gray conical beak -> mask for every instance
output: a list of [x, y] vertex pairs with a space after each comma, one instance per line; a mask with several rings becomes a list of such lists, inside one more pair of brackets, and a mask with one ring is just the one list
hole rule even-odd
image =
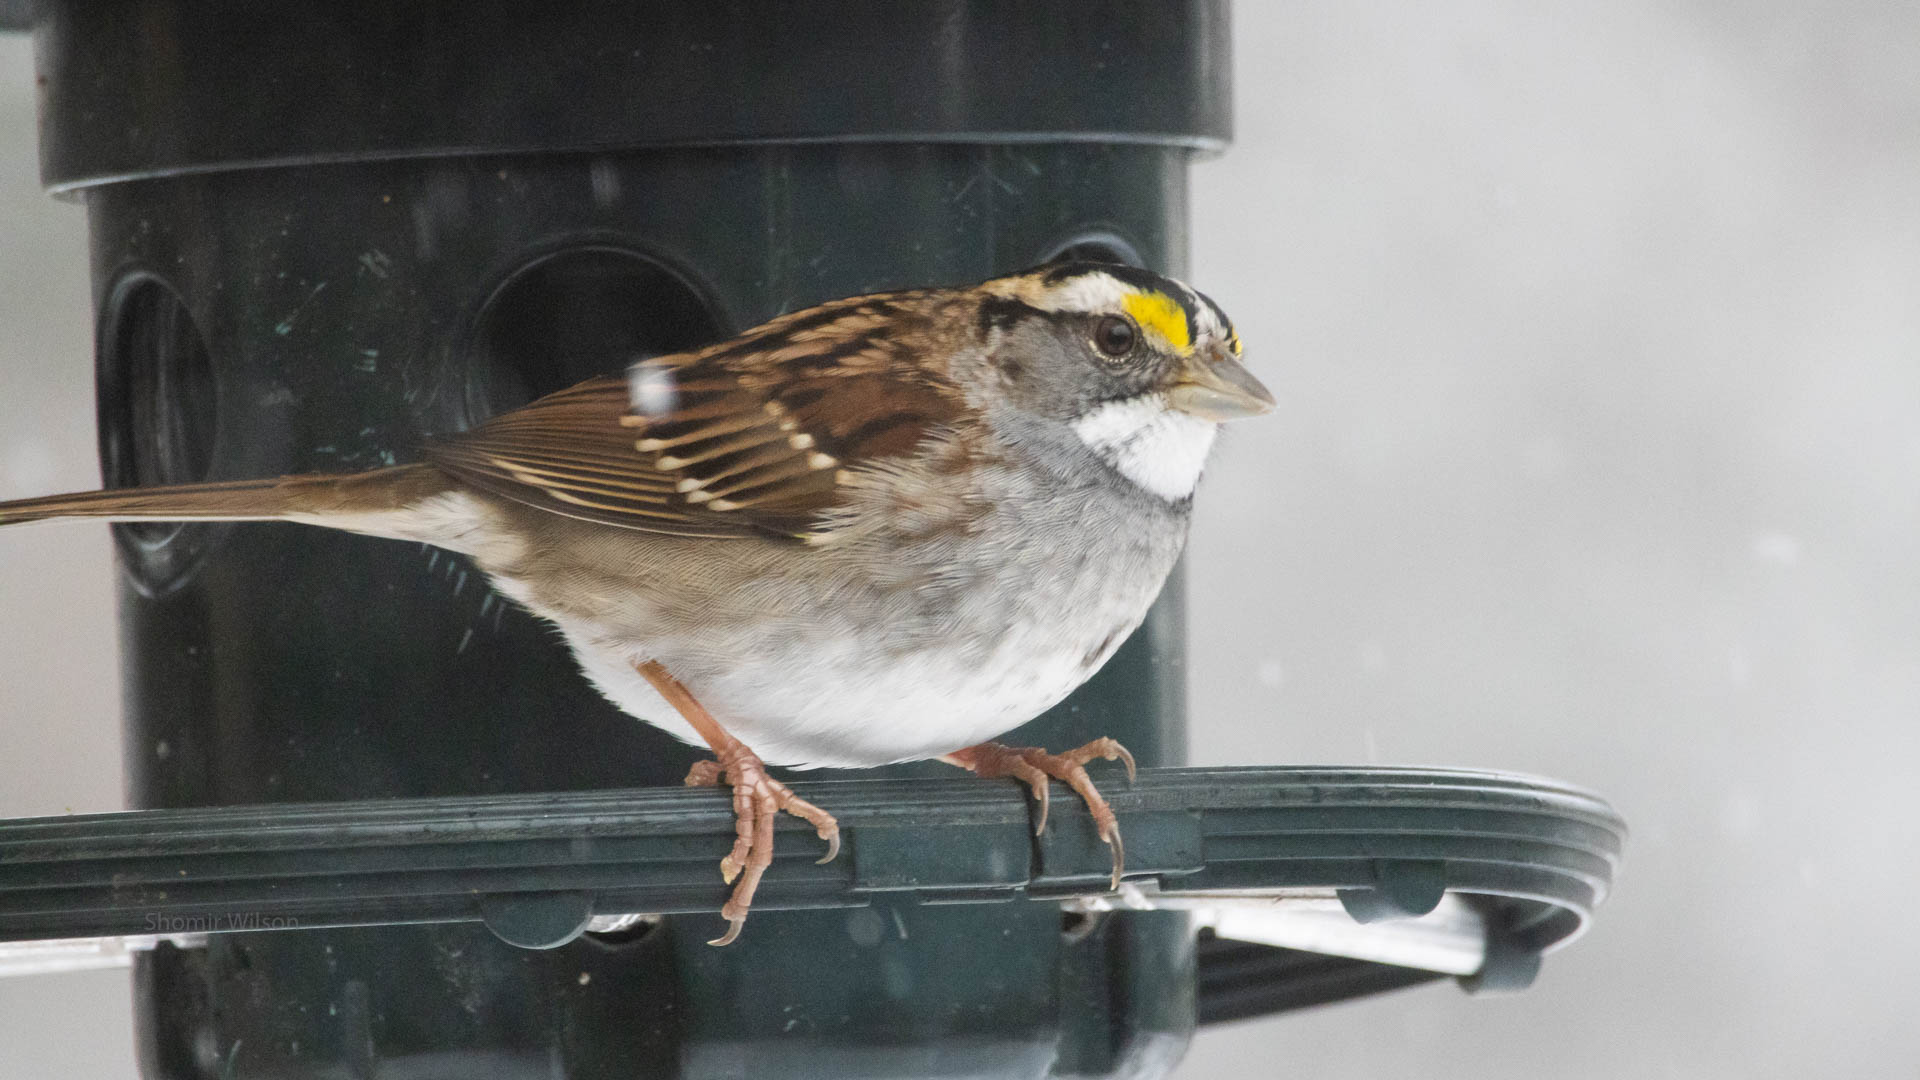
[[1276, 406], [1274, 397], [1242, 364], [1223, 349], [1198, 350], [1183, 363], [1167, 396], [1171, 407], [1194, 416], [1217, 422], [1261, 415], [1271, 411]]

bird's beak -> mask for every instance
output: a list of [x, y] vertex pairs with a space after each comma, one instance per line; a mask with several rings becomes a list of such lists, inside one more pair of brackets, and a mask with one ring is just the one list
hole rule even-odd
[[1274, 409], [1275, 400], [1270, 392], [1236, 359], [1223, 347], [1198, 350], [1183, 363], [1168, 394], [1170, 407], [1197, 417], [1216, 422], [1262, 415]]

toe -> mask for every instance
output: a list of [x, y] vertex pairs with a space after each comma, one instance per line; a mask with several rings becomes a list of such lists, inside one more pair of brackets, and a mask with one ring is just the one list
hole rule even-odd
[[1034, 835], [1044, 835], [1050, 809], [1050, 779], [1043, 767], [1029, 760], [1023, 752], [1014, 754], [1006, 766], [1008, 773], [1027, 784], [1038, 807]]
[[794, 794], [783, 785], [776, 785], [777, 801], [780, 809], [813, 825], [818, 836], [828, 844], [828, 852], [815, 864], [825, 864], [837, 857], [840, 849], [839, 827], [836, 819], [830, 814]]

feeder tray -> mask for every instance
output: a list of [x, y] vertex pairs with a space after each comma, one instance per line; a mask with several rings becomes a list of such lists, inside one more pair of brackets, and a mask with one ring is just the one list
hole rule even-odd
[[[1058, 786], [1047, 832], [1034, 837], [1031, 805], [1017, 786], [962, 778], [941, 781], [845, 780], [795, 783], [799, 795], [834, 810], [843, 828], [843, 854], [831, 864], [816, 864], [824, 845], [800, 823], [785, 822], [746, 932], [778, 933], [781, 910], [1049, 901], [1092, 920], [1111, 910], [1186, 910], [1212, 931], [1201, 954], [1201, 1016], [1223, 1020], [1451, 975], [1473, 988], [1519, 988], [1531, 981], [1543, 953], [1579, 935], [1612, 882], [1625, 827], [1604, 801], [1576, 789], [1508, 774], [1407, 768], [1144, 769], [1134, 785], [1107, 784], [1127, 844], [1127, 877], [1117, 894], [1106, 890], [1109, 856], [1082, 805]], [[0, 826], [0, 971], [90, 965], [123, 949], [107, 942], [201, 944], [209, 934], [478, 921], [509, 945], [556, 948], [595, 928], [622, 929], [636, 916], [688, 916], [696, 930], [712, 930], [727, 892], [714, 867], [735, 827], [728, 799], [713, 790], [657, 788], [552, 794], [148, 811], [18, 820]], [[1303, 971], [1302, 951], [1364, 962]]]

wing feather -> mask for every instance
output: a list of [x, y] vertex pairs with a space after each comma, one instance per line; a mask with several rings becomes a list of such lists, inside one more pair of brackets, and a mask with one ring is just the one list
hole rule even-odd
[[739, 338], [701, 350], [648, 360], [642, 373], [666, 406], [653, 414], [636, 408], [633, 379], [616, 375], [592, 379], [428, 445], [427, 456], [437, 467], [477, 488], [548, 512], [644, 531], [699, 537], [800, 536], [839, 503], [841, 478], [866, 463], [913, 452], [932, 431], [955, 420], [964, 405], [958, 388], [928, 361], [924, 334], [931, 293], [905, 293], [849, 299], [781, 317]]

